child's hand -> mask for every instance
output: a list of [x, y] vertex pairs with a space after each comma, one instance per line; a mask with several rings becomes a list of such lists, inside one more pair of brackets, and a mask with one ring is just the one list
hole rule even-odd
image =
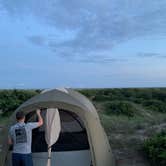
[[40, 108], [39, 110], [38, 108], [36, 111], [37, 114], [40, 114], [41, 112]]

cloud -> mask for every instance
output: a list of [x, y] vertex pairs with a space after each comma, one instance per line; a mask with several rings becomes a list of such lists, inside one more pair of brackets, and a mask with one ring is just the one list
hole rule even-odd
[[17, 88], [21, 88], [22, 86], [22, 88], [26, 85], [23, 83], [18, 83], [15, 85]]
[[117, 63], [123, 61], [128, 61], [124, 59], [123, 59], [107, 58], [109, 57], [103, 58], [105, 57], [98, 57], [100, 58], [92, 57], [94, 58], [90, 57], [92, 58], [81, 58], [77, 61], [85, 63], [89, 63], [94, 64], [92, 63], [97, 64], [104, 64]]
[[140, 52], [142, 53], [138, 53], [137, 56], [142, 57], [146, 57], [144, 58], [148, 57], [149, 58], [158, 56], [157, 57], [161, 56], [161, 54], [159, 53], [145, 52]]
[[160, 57], [165, 59], [166, 57], [166, 55], [161, 55]]
[[161, 53], [145, 52], [141, 52], [137, 54], [138, 57], [145, 58], [154, 58], [152, 57], [157, 58], [166, 58], [166, 55]]
[[[71, 39], [69, 36], [68, 40], [57, 40], [55, 37], [50, 39], [49, 35], [44, 37], [37, 34], [32, 36], [28, 36], [28, 40], [34, 44], [43, 46], [45, 45], [54, 52], [58, 56], [73, 59], [81, 56], [82, 61], [86, 61], [90, 56], [95, 57], [97, 53], [103, 55], [98, 57], [100, 62], [101, 61], [103, 62], [107, 60], [101, 60], [105, 55], [108, 61], [112, 62], [113, 57], [110, 53], [113, 47], [121, 42], [142, 36], [146, 36], [155, 34], [157, 35], [166, 34], [166, 24], [165, 20], [166, 16], [166, 0], [155, 1], [157, 0], [139, 0], [135, 1], [131, 0], [98, 0], [94, 1], [88, 0], [72, 0], [68, 1], [64, 0], [40, 0], [36, 1], [32, 0], [25, 1], [19, 0], [14, 1], [12, 0], [0, 0], [1, 6], [13, 17], [17, 17], [17, 18], [28, 15], [32, 15], [40, 22], [48, 25], [65, 32], [67, 30], [71, 35]], [[154, 56], [154, 53], [147, 54], [140, 55], [138, 56], [150, 57]], [[73, 32], [77, 32], [73, 38], [72, 34]]]
[[27, 36], [28, 40], [34, 44], [41, 46], [43, 46], [45, 43], [45, 39], [41, 36], [28, 36], [28, 38]]

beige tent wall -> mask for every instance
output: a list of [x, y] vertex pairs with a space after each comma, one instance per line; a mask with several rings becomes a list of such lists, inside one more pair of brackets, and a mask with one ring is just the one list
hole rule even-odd
[[91, 139], [91, 143], [93, 147], [92, 147], [96, 164], [96, 166], [102, 166], [104, 164], [106, 166], [112, 166], [113, 164], [113, 159], [111, 149], [109, 144], [108, 139], [98, 119], [95, 119], [95, 120], [91, 117], [88, 116], [88, 120], [89, 119], [87, 123], [88, 123], [89, 129], [90, 136], [89, 136]]

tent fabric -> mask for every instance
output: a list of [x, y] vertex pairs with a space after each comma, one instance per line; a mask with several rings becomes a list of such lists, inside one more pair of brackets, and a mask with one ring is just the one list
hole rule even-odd
[[[34, 111], [35, 109], [40, 108], [56, 108], [61, 109], [68, 110], [74, 113], [83, 121], [88, 137], [89, 144], [90, 148], [92, 162], [93, 166], [114, 166], [114, 160], [112, 154], [110, 145], [108, 139], [104, 130], [101, 124], [96, 110], [92, 103], [84, 96], [77, 92], [71, 89], [67, 89], [68, 94], [64, 92], [56, 89], [52, 89], [54, 90], [47, 91], [41, 94], [37, 95], [21, 105], [15, 112], [11, 118], [11, 122], [10, 125], [14, 123], [15, 123], [15, 113], [18, 111], [24, 111], [25, 113], [29, 113]], [[2, 166], [4, 166], [5, 157], [6, 155], [5, 151], [7, 151], [8, 146], [3, 146], [2, 150], [3, 152], [2, 154], [0, 151], [0, 161], [2, 164]], [[5, 136], [7, 139], [7, 130]]]
[[49, 147], [53, 145], [58, 139], [60, 132], [61, 128], [60, 119], [59, 112], [57, 108], [53, 109], [55, 108], [51, 108], [47, 109], [46, 117], [45, 132], [45, 138], [47, 143]]
[[46, 115], [45, 134], [45, 139], [47, 143], [48, 147], [48, 157], [47, 166], [51, 166], [51, 147], [58, 139], [60, 132], [61, 129], [60, 124], [60, 119], [59, 112], [57, 108], [48, 108], [47, 111]]

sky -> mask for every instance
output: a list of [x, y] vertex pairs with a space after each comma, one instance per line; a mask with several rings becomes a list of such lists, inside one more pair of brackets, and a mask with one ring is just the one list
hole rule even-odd
[[96, 1], [88, 0], [25, 0], [0, 0], [0, 89], [10, 89], [17, 88], [22, 89], [45, 88], [67, 87], [76, 88], [110, 88], [133, 87], [166, 87], [166, 0], [94, 0]]

